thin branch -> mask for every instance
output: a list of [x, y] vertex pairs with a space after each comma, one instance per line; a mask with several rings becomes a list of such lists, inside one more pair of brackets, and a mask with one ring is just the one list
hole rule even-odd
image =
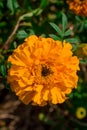
[[87, 123], [85, 122], [80, 121], [75, 118], [71, 116], [70, 119], [71, 120], [81, 126], [87, 127]]
[[20, 20], [21, 21], [19, 18], [18, 20], [15, 27], [14, 28], [12, 32], [6, 41], [3, 47], [3, 48], [7, 50], [8, 49], [12, 38], [18, 29], [20, 24]]
[[40, 8], [38, 8], [28, 13], [24, 14], [21, 16], [19, 18], [12, 32], [7, 39], [3, 47], [1, 48], [5, 48], [3, 49], [8, 50], [10, 44], [13, 37], [18, 29], [20, 25], [20, 22], [26, 18], [27, 17], [32, 17], [32, 16], [41, 14], [43, 10]]

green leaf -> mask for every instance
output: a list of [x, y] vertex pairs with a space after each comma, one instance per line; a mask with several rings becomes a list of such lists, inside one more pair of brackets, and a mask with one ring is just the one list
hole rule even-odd
[[14, 0], [14, 7], [15, 9], [19, 8], [19, 4], [18, 4], [17, 0]]
[[77, 44], [72, 44], [72, 50], [73, 52], [77, 50], [78, 46]]
[[7, 6], [11, 12], [11, 14], [14, 14], [14, 4], [13, 0], [7, 0]]
[[3, 76], [6, 76], [6, 66], [4, 64], [0, 66], [0, 71]]
[[63, 12], [62, 14], [62, 28], [63, 32], [65, 32], [67, 24], [67, 18], [65, 14]]
[[3, 8], [4, 6], [2, 2], [0, 2], [0, 8]]
[[17, 34], [17, 38], [21, 39], [25, 38], [29, 36], [29, 34], [28, 34], [23, 30], [19, 30]]
[[74, 95], [73, 93], [69, 93], [71, 94], [67, 94], [67, 97], [70, 99], [72, 99]]
[[78, 43], [80, 41], [76, 38], [68, 38], [64, 40], [68, 41], [66, 42], [74, 43]]
[[0, 27], [2, 27], [6, 26], [6, 22], [2, 21], [4, 22], [0, 22]]
[[59, 34], [62, 38], [63, 34], [61, 30], [56, 24], [52, 23], [50, 23], [50, 24], [58, 34]]
[[61, 40], [59, 37], [53, 34], [49, 34], [49, 36], [55, 40]]
[[85, 65], [86, 63], [87, 65], [87, 59], [82, 59], [81, 58], [80, 63]]
[[17, 48], [17, 44], [15, 40], [13, 43], [14, 48]]
[[75, 16], [76, 20], [79, 22], [81, 22], [81, 18], [80, 20], [79, 16]]
[[48, 2], [47, 0], [41, 0], [40, 8], [43, 8], [41, 9], [45, 8]]
[[7, 0], [7, 6], [11, 12], [12, 16], [14, 14], [15, 10], [16, 9], [20, 6], [19, 5], [17, 1], [18, 0]]
[[64, 36], [68, 36], [72, 34], [72, 30], [68, 29], [70, 30], [67, 30], [64, 34]]
[[35, 35], [35, 33], [33, 29], [28, 29], [29, 31], [29, 35]]

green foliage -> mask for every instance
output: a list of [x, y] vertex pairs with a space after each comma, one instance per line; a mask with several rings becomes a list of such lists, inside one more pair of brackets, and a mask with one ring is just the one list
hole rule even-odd
[[[66, 15], [63, 13], [62, 14], [62, 31], [65, 32], [66, 28], [68, 23]], [[71, 30], [66, 30], [69, 31]], [[70, 34], [71, 34], [71, 33], [70, 32]]]
[[27, 33], [23, 30], [19, 30], [17, 34], [17, 38], [21, 39], [24, 38], [28, 37], [29, 36], [28, 33]]
[[0, 71], [2, 75], [2, 76], [6, 76], [6, 68], [5, 64], [4, 64], [0, 66]]
[[54, 30], [57, 32], [58, 36], [57, 36], [53, 34], [50, 34], [48, 35], [56, 40], [62, 40], [60, 41], [66, 40], [68, 42], [73, 43], [77, 43], [80, 41], [76, 38], [68, 38], [71, 34], [72, 36], [73, 31], [71, 29], [67, 29], [68, 23], [67, 17], [63, 12], [62, 15], [62, 28], [60, 29], [56, 24], [52, 23], [49, 24], [54, 28]]
[[81, 58], [80, 63], [83, 64], [87, 65], [87, 58], [86, 59], [82, 59]]
[[61, 29], [55, 24], [54, 23], [50, 23], [50, 24], [55, 30], [59, 35], [62, 39], [63, 36], [63, 33]]
[[44, 9], [47, 5], [48, 1], [46, 0], [42, 0], [40, 6], [40, 8]]
[[17, 0], [7, 0], [7, 6], [9, 10], [10, 10], [12, 15], [16, 12], [15, 11], [19, 8], [19, 4], [18, 4]]

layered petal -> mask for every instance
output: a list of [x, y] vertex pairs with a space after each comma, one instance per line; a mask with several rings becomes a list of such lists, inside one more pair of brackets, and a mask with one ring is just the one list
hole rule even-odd
[[70, 11], [71, 10], [76, 14], [82, 16], [87, 16], [87, 0], [66, 0], [69, 6]]

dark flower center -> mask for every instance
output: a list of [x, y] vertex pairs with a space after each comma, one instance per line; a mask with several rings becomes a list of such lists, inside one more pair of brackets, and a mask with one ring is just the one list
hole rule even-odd
[[85, 2], [85, 0], [80, 0], [80, 2]]
[[45, 77], [49, 75], [50, 73], [51, 75], [51, 71], [50, 68], [49, 68], [46, 66], [42, 66], [42, 68], [41, 75]]
[[83, 111], [80, 112], [82, 116], [84, 113]]

